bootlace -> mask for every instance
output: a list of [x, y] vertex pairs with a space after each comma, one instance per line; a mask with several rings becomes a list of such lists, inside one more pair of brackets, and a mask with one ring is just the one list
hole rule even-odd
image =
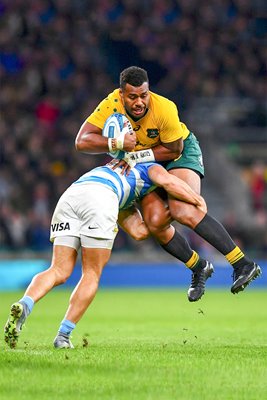
[[196, 287], [200, 285], [201, 286], [203, 286], [205, 283], [204, 269], [201, 270], [201, 271], [193, 273], [192, 275], [191, 282], [191, 287], [195, 288]]
[[242, 271], [242, 268], [235, 268], [233, 271], [232, 275], [233, 281], [234, 282], [237, 280], [240, 275]]

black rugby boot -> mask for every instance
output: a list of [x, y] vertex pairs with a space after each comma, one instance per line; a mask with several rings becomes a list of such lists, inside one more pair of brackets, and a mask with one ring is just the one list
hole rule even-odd
[[255, 263], [251, 264], [250, 264], [237, 268], [235, 268], [233, 272], [233, 284], [231, 288], [231, 292], [234, 294], [239, 293], [239, 292], [244, 290], [249, 284], [251, 282], [255, 279], [260, 276], [261, 272], [261, 268]]
[[208, 261], [206, 261], [206, 263], [205, 267], [194, 272], [192, 270], [192, 279], [191, 284], [188, 291], [188, 299], [190, 302], [194, 302], [199, 300], [201, 298], [205, 291], [205, 284], [207, 279], [210, 278], [214, 271], [213, 265]]

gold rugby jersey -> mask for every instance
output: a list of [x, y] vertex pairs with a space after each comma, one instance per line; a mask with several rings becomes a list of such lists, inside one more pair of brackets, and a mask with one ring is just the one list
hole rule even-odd
[[130, 121], [137, 136], [137, 143], [134, 150], [140, 150], [154, 147], [162, 143], [169, 143], [175, 141], [180, 138], [186, 139], [189, 134], [189, 131], [185, 124], [179, 120], [178, 111], [175, 103], [162, 96], [161, 96], [150, 91], [150, 96], [149, 109], [145, 116], [135, 122], [126, 112], [119, 95], [119, 89], [116, 89], [111, 93], [100, 103], [86, 121], [102, 129], [107, 118], [112, 114], [116, 112], [125, 114]]

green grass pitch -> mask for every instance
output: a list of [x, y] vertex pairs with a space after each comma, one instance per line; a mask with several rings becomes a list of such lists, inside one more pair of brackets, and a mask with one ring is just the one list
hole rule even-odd
[[[5, 400], [57, 399], [124, 400], [255, 400], [267, 398], [267, 298], [266, 290], [259, 291], [249, 287], [246, 291], [234, 296], [228, 290], [208, 290], [202, 300], [196, 303], [189, 303], [186, 296], [186, 290], [100, 290], [91, 306], [74, 331], [72, 340], [76, 348], [72, 350], [56, 350], [51, 346], [60, 322], [64, 315], [70, 292], [55, 290], [50, 293], [36, 305], [21, 334], [17, 349], [13, 350], [7, 348], [3, 340], [0, 346], [0, 399]], [[11, 303], [19, 299], [22, 293], [1, 293], [0, 318], [3, 327]]]

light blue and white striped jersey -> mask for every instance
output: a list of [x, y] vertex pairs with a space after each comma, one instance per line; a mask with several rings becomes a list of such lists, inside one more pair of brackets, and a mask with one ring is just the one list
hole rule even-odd
[[125, 209], [129, 207], [137, 200], [141, 199], [146, 194], [154, 190], [156, 186], [154, 184], [150, 179], [148, 175], [148, 169], [156, 163], [149, 162], [147, 163], [141, 163], [132, 168], [128, 176], [121, 174], [121, 168], [117, 168], [113, 170], [108, 165], [97, 167], [81, 176], [74, 184], [83, 184], [87, 182], [93, 182], [108, 186], [117, 194], [119, 202], [119, 209]]

